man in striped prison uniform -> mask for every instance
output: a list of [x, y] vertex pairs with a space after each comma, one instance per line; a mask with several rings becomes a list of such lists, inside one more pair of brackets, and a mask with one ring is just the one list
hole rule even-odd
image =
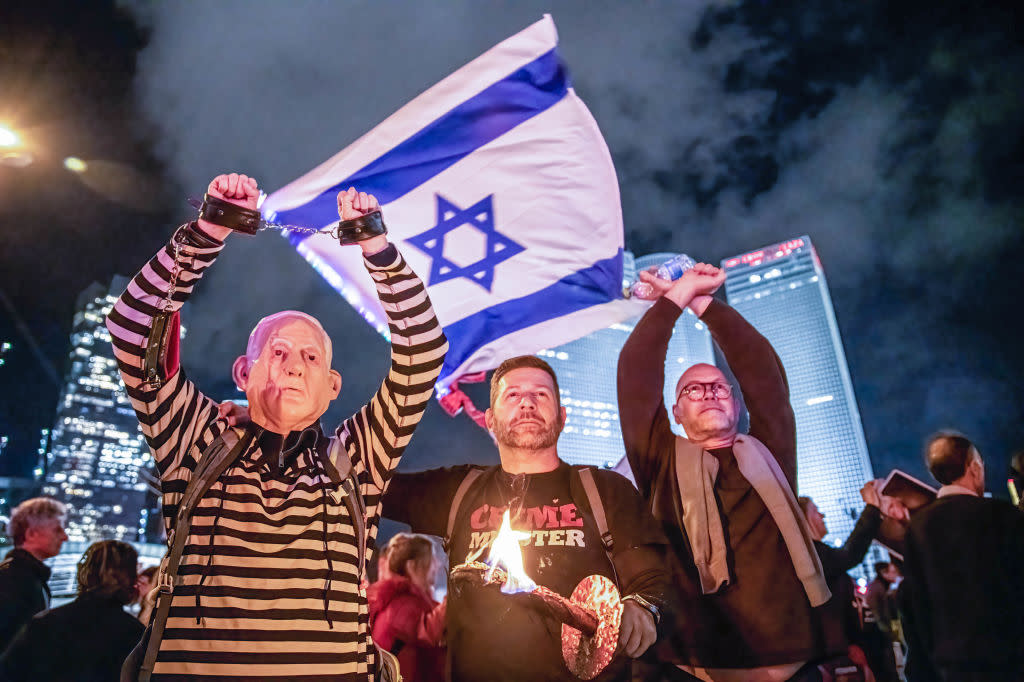
[[[248, 397], [254, 440], [210, 488], [196, 508], [154, 673], [153, 680], [366, 680], [374, 675], [375, 661], [368, 635], [367, 603], [357, 575], [357, 538], [344, 500], [325, 469], [338, 460], [316, 455], [327, 452], [329, 442], [318, 421], [341, 388], [341, 375], [330, 368], [332, 344], [317, 320], [304, 314], [291, 311], [264, 318], [251, 333], [247, 353], [234, 362], [233, 377]], [[123, 380], [159, 469], [165, 524], [172, 525], [181, 497], [202, 453], [228, 426], [226, 412], [188, 380], [177, 365], [177, 320], [164, 351], [162, 384], [156, 389], [143, 375], [146, 345], [159, 311], [178, 311], [203, 273], [214, 261], [231, 230], [201, 219], [180, 227], [170, 242], [136, 275], [107, 318]], [[364, 407], [337, 427], [336, 435], [349, 455], [366, 503], [368, 536], [376, 536], [381, 496], [427, 404], [448, 346], [422, 283], [383, 234], [358, 242], [389, 320], [392, 365], [380, 389]], [[255, 181], [243, 175], [220, 175], [210, 183], [208, 195], [254, 210], [258, 195]], [[346, 221], [377, 208], [376, 198], [350, 190], [338, 194], [339, 215]]]

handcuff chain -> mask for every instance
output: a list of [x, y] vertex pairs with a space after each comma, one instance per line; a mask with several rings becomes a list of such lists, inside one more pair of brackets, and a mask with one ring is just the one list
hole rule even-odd
[[[308, 235], [321, 234], [329, 235], [337, 239], [339, 238], [338, 230], [338, 226], [328, 229], [318, 229], [295, 225], [274, 223], [262, 218], [256, 231], [258, 232], [270, 229], [281, 231], [285, 231]], [[195, 197], [190, 197], [187, 202], [196, 209], [201, 209], [204, 202]]]
[[162, 307], [162, 311], [169, 314], [172, 312], [173, 302], [173, 294], [176, 287], [180, 272], [180, 252], [181, 246], [177, 239], [172, 239], [173, 251], [173, 264], [171, 269], [169, 286], [164, 299]]
[[334, 238], [338, 238], [337, 230], [337, 226], [329, 229], [318, 229], [295, 225], [273, 223], [268, 221], [262, 221], [258, 231], [263, 231], [269, 229], [312, 235], [317, 234], [324, 234], [333, 236]]

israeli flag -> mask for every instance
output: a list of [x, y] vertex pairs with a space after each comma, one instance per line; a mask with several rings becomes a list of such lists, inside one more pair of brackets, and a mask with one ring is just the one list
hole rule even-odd
[[[572, 88], [557, 49], [557, 33], [551, 17], [545, 18], [493, 48], [431, 88], [347, 148], [307, 174], [266, 197], [261, 210], [273, 222], [319, 228], [337, 224], [336, 193], [351, 186], [377, 196], [392, 240], [425, 284], [451, 345], [438, 385], [441, 395], [460, 376], [493, 368], [506, 358], [557, 346], [642, 312], [641, 304], [623, 299], [623, 228], [617, 180], [611, 157], [594, 119]], [[335, 240], [292, 232], [287, 236], [298, 250], [381, 334], [388, 336], [385, 318], [357, 247], [341, 247]]]

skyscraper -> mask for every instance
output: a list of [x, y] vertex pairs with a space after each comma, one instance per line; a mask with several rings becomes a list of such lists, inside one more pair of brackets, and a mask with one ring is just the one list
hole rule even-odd
[[[625, 454], [619, 421], [616, 383], [619, 352], [640, 317], [608, 327], [556, 348], [542, 350], [537, 354], [549, 362], [558, 376], [562, 403], [567, 410], [567, 422], [558, 443], [560, 457], [570, 463], [611, 467], [618, 464]], [[706, 328], [688, 309], [679, 319], [669, 345], [666, 361], [665, 395], [668, 402], [673, 400], [675, 383], [686, 368], [698, 362], [714, 362], [710, 335]], [[627, 250], [624, 265], [624, 287], [634, 280], [637, 271], [659, 265], [676, 254], [658, 253], [636, 258]]]
[[834, 543], [846, 539], [864, 505], [858, 491], [873, 475], [865, 439], [840, 336], [823, 270], [809, 238], [805, 236], [723, 260], [722, 265], [728, 275], [725, 286], [728, 303], [745, 317], [772, 343], [786, 369], [797, 426], [798, 464], [798, 485], [800, 494], [810, 496], [826, 515], [830, 533], [825, 542]]
[[129, 280], [116, 276], [108, 289], [94, 283], [81, 294], [77, 302], [72, 334], [69, 366], [51, 435], [43, 493], [64, 501], [69, 507], [67, 532], [71, 543], [86, 543], [101, 539], [132, 541], [143, 539], [154, 497], [147, 480], [152, 464], [152, 459], [120, 379], [104, 318]]
[[[7, 421], [10, 417], [4, 413], [2, 422], [0, 422], [0, 462], [4, 462], [4, 452], [10, 441], [10, 436], [6, 431], [9, 426]], [[7, 363], [12, 349], [12, 344], [0, 337], [0, 372], [4, 372], [4, 367]]]

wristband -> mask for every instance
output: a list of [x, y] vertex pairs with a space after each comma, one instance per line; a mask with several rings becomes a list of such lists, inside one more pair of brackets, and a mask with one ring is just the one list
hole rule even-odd
[[199, 209], [199, 219], [237, 231], [253, 235], [260, 229], [261, 217], [258, 210], [245, 208], [212, 196], [205, 193], [203, 202]]
[[639, 594], [629, 594], [622, 598], [623, 603], [628, 600], [634, 601], [638, 605], [650, 613], [653, 617], [656, 625], [660, 624], [661, 614], [659, 608]]
[[222, 242], [218, 242], [207, 236], [201, 232], [195, 222], [191, 222], [181, 226], [175, 232], [172, 238], [179, 246], [203, 249], [215, 248], [222, 245]]
[[383, 221], [381, 210], [377, 209], [369, 213], [349, 220], [341, 221], [336, 229], [340, 245], [346, 245], [352, 244], [362, 241], [387, 233], [387, 229]]

